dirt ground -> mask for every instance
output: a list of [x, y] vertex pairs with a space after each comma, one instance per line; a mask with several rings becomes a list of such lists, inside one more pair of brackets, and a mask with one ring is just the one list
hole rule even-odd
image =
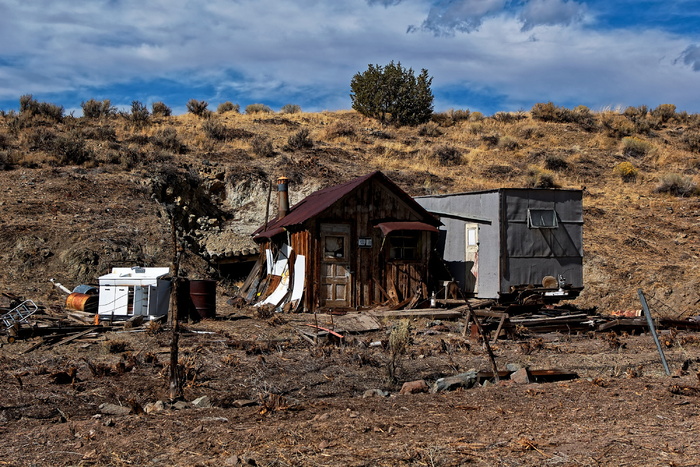
[[[698, 382], [700, 337], [693, 333], [664, 332], [665, 352], [674, 377], [666, 376], [650, 335], [566, 334], [524, 335], [514, 340], [500, 340], [492, 346], [500, 370], [508, 364], [538, 369], [557, 368], [578, 374], [580, 378], [562, 382], [519, 384], [509, 381], [450, 392], [399, 394], [402, 382], [424, 379], [430, 386], [439, 378], [490, 367], [482, 343], [462, 335], [461, 321], [411, 320], [411, 342], [399, 361], [396, 384], [388, 380], [389, 351], [385, 348], [393, 322], [385, 322], [382, 330], [346, 335], [343, 343], [312, 345], [295, 330], [315, 321], [312, 315], [279, 315], [260, 320], [252, 310], [237, 310], [220, 299], [217, 318], [184, 325], [179, 354], [184, 373], [184, 400], [175, 407], [168, 403], [168, 382], [171, 333], [165, 329], [109, 331], [95, 339], [79, 339], [63, 345], [26, 351], [39, 341], [36, 337], [0, 347], [0, 437], [0, 462], [4, 465], [297, 465], [363, 466], [550, 465], [697, 465], [700, 391]], [[125, 407], [129, 414], [105, 413], [104, 403]], [[195, 408], [191, 402], [205, 395], [212, 407]], [[385, 390], [389, 395], [365, 397], [366, 390]], [[161, 411], [151, 409], [157, 401], [166, 402]]]

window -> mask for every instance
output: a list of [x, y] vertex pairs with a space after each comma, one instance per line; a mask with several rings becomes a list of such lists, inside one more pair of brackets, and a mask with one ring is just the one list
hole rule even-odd
[[528, 228], [558, 228], [558, 220], [556, 211], [553, 209], [528, 209]]
[[324, 243], [324, 258], [345, 258], [344, 240], [344, 236], [336, 236], [326, 235]]
[[418, 234], [408, 233], [399, 233], [390, 235], [389, 239], [390, 245], [390, 259], [401, 260], [415, 260], [419, 259], [418, 240]]

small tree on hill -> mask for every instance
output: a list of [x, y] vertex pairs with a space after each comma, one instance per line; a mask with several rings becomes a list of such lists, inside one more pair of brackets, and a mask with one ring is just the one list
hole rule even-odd
[[398, 125], [416, 125], [428, 122], [433, 114], [433, 101], [434, 97], [430, 88], [432, 81], [426, 69], [422, 69], [420, 74], [416, 77], [412, 68], [404, 69], [400, 63], [393, 62], [383, 67], [379, 65], [369, 65], [365, 72], [356, 74], [351, 81], [351, 96], [353, 109], [368, 117], [379, 119], [382, 123], [392, 122]]

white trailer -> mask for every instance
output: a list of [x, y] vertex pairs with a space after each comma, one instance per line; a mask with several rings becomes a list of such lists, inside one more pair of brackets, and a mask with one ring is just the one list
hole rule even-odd
[[132, 267], [130, 268], [113, 268], [111, 273], [99, 277], [99, 295], [98, 314], [102, 317], [113, 317], [117, 319], [127, 319], [138, 314], [151, 319], [168, 314], [171, 281], [165, 277], [169, 274], [169, 267]]

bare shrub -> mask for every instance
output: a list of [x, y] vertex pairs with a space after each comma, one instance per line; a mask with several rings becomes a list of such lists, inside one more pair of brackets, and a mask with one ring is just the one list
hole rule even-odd
[[74, 164], [79, 165], [91, 160], [94, 160], [94, 154], [86, 145], [81, 135], [77, 131], [72, 131], [67, 134], [63, 135], [56, 139], [54, 151], [59, 157], [59, 162], [64, 165]]
[[555, 181], [554, 174], [549, 171], [535, 168], [530, 170], [528, 176], [527, 181], [527, 185], [533, 188], [556, 188], [559, 186]]
[[536, 120], [540, 120], [546, 122], [555, 122], [559, 121], [559, 109], [555, 104], [551, 102], [545, 103], [538, 103], [534, 104], [531, 110], [531, 114], [532, 118]]
[[186, 151], [186, 146], [181, 142], [175, 129], [171, 127], [166, 127], [158, 130], [151, 139], [151, 143], [158, 147], [172, 151], [172, 152], [181, 154]]
[[441, 165], [444, 166], [459, 165], [462, 160], [462, 155], [460, 151], [453, 146], [447, 145], [442, 145], [433, 149], [432, 157]]
[[515, 138], [506, 135], [500, 138], [498, 142], [498, 146], [502, 149], [508, 151], [512, 151], [517, 150], [520, 146], [519, 141]]
[[421, 125], [418, 131], [419, 136], [430, 137], [438, 137], [442, 135], [442, 133], [439, 128], [439, 125], [433, 121], [432, 121], [422, 125]]
[[351, 123], [340, 120], [337, 120], [328, 126], [325, 131], [326, 138], [348, 137], [356, 136], [356, 129]]
[[17, 161], [15, 156], [12, 152], [5, 150], [0, 150], [0, 170], [11, 170], [16, 165]]
[[110, 126], [96, 126], [94, 127], [86, 128], [82, 130], [82, 134], [84, 138], [89, 139], [100, 141], [108, 141], [115, 142], [117, 138], [116, 132], [114, 128]]
[[188, 112], [199, 117], [204, 117], [208, 116], [209, 111], [207, 109], [209, 104], [205, 101], [201, 101], [194, 99], [190, 99], [186, 105]]
[[49, 151], [53, 149], [57, 136], [53, 130], [44, 127], [40, 127], [30, 131], [27, 135], [27, 143], [30, 150], [34, 151], [38, 150]]
[[502, 112], [496, 112], [492, 117], [492, 119], [498, 122], [505, 123], [513, 123], [525, 118], [527, 118], [525, 114], [521, 112], [506, 112], [500, 111]]
[[31, 95], [24, 95], [20, 97], [20, 114], [32, 117], [40, 116], [52, 121], [59, 122], [63, 120], [64, 107], [49, 103], [36, 101]]
[[217, 108], [217, 112], [218, 114], [222, 114], [227, 112], [231, 112], [240, 113], [240, 105], [238, 104], [234, 104], [230, 101], [226, 101], [226, 102], [219, 104]]
[[166, 117], [171, 116], [172, 112], [171, 108], [162, 102], [158, 101], [153, 103], [151, 112], [153, 116]]
[[626, 137], [622, 139], [623, 153], [625, 156], [637, 158], [643, 157], [650, 153], [655, 147], [649, 142], [638, 138], [632, 137]]
[[676, 106], [672, 104], [662, 104], [657, 107], [651, 111], [652, 117], [656, 118], [661, 124], [666, 123], [673, 118], [676, 114]]
[[314, 144], [312, 140], [309, 135], [310, 133], [308, 129], [302, 128], [294, 134], [289, 137], [287, 142], [287, 146], [291, 149], [298, 149], [311, 148]]
[[564, 170], [568, 168], [568, 162], [563, 158], [559, 156], [555, 155], [547, 155], [544, 161], [544, 165], [547, 170], [554, 170], [552, 171], [560, 170]]
[[693, 152], [700, 152], [700, 132], [685, 132], [681, 138], [681, 140], [687, 149]]
[[117, 112], [116, 108], [112, 106], [110, 100], [106, 99], [102, 101], [98, 101], [94, 99], [89, 100], [81, 103], [81, 107], [83, 111], [83, 117], [91, 119], [107, 118], [115, 116]]
[[671, 195], [680, 197], [697, 196], [700, 194], [697, 183], [694, 182], [690, 177], [675, 173], [667, 174], [661, 176], [658, 184], [654, 191], [658, 193], [667, 193]]
[[391, 382], [394, 383], [398, 382], [397, 373], [400, 370], [401, 364], [400, 358], [405, 354], [407, 349], [411, 342], [411, 327], [409, 319], [402, 319], [393, 326], [389, 338], [389, 362], [387, 366], [388, 377]]
[[275, 154], [272, 142], [268, 139], [260, 135], [256, 135], [251, 141], [251, 149], [253, 153], [259, 157], [273, 157]]
[[245, 112], [246, 114], [267, 113], [273, 113], [273, 110], [268, 106], [264, 104], [258, 103], [253, 103], [255, 104], [250, 104], [246, 107]]
[[636, 130], [634, 123], [630, 121], [625, 117], [615, 112], [608, 111], [601, 114], [601, 125], [609, 137], [620, 138], [632, 135]]
[[136, 128], [141, 128], [148, 125], [150, 116], [148, 109], [144, 104], [136, 100], [132, 102], [131, 107], [131, 111], [128, 118], [129, 122]]
[[302, 111], [300, 106], [295, 104], [285, 104], [280, 110], [281, 115], [282, 114], [290, 114], [301, 113], [301, 110]]
[[223, 124], [212, 119], [203, 123], [202, 128], [207, 137], [214, 140], [219, 141], [225, 141], [229, 139], [228, 134], [227, 127]]

